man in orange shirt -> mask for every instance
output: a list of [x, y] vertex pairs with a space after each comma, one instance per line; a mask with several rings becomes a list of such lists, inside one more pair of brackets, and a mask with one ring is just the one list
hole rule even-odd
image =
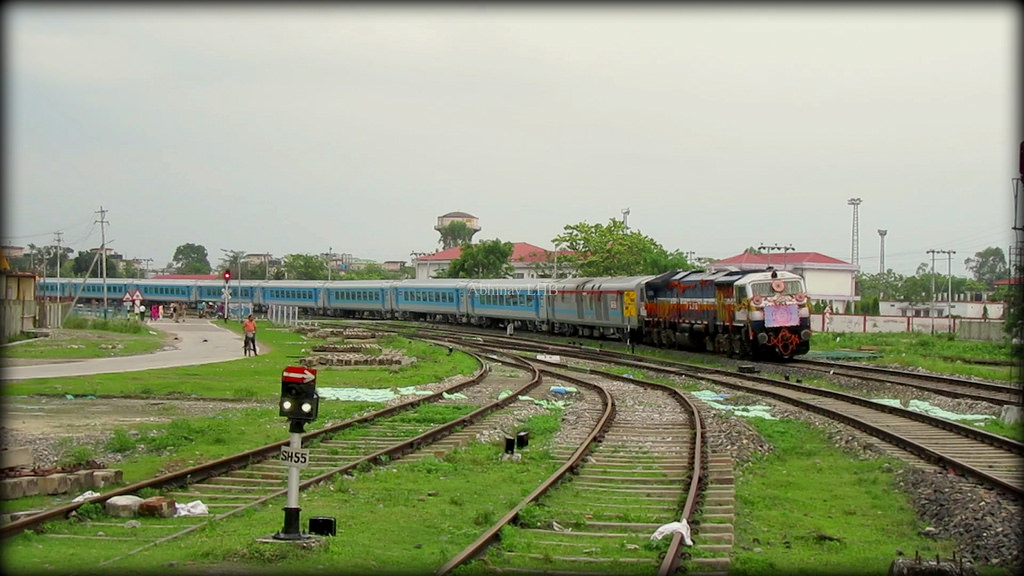
[[258, 356], [256, 345], [256, 323], [252, 314], [251, 313], [243, 323], [243, 330], [245, 334], [244, 347], [245, 356], [247, 356], [251, 345], [251, 349], [254, 355]]

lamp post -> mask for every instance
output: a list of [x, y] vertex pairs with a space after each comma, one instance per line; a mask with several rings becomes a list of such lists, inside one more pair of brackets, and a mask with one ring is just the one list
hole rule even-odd
[[885, 258], [885, 238], [888, 230], [882, 229], [878, 229], [877, 231], [880, 237], [880, 261], [879, 274], [883, 274], [885, 271], [884, 256]]
[[852, 238], [851, 261], [852, 264], [859, 264], [859, 221], [858, 216], [859, 206], [862, 202], [862, 198], [850, 198], [847, 204], [853, 206], [853, 217]]

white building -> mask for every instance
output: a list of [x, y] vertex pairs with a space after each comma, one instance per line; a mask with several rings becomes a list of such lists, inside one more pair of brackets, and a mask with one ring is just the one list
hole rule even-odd
[[732, 267], [742, 270], [762, 270], [769, 266], [801, 275], [805, 280], [809, 300], [814, 301], [827, 301], [834, 311], [852, 310], [853, 303], [861, 298], [855, 294], [855, 280], [860, 266], [815, 252], [798, 252], [767, 254], [745, 253], [714, 262], [709, 266], [710, 270]]

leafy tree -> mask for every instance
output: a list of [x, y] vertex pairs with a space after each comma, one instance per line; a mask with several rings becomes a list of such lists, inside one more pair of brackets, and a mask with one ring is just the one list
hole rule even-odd
[[441, 238], [438, 242], [442, 245], [442, 249], [446, 249], [471, 243], [472, 238], [475, 232], [467, 223], [461, 220], [453, 220], [440, 229]]
[[400, 279], [404, 277], [403, 272], [394, 272], [386, 270], [378, 263], [370, 263], [357, 270], [352, 270], [346, 271], [344, 275], [339, 278], [342, 280], [365, 280], [388, 279]]
[[979, 282], [991, 288], [996, 281], [1006, 278], [1008, 274], [1008, 268], [1005, 255], [1001, 248], [997, 247], [990, 247], [976, 253], [973, 257], [965, 259], [964, 263], [968, 270], [973, 274], [973, 278]]
[[171, 264], [177, 274], [189, 275], [210, 274], [211, 269], [206, 248], [200, 245], [189, 243], [177, 246]]
[[447, 268], [435, 277], [450, 278], [504, 278], [510, 276], [514, 270], [509, 261], [514, 249], [513, 242], [503, 242], [499, 239], [485, 240], [476, 245], [468, 244], [463, 246], [460, 256], [451, 262]]
[[247, 263], [243, 259], [245, 255], [244, 251], [229, 251], [220, 260], [218, 266], [218, 272], [223, 272], [223, 270], [230, 270], [233, 278], [237, 275], [239, 279], [251, 278], [251, 276], [247, 276], [248, 268]]
[[[121, 262], [120, 277], [127, 278], [141, 278], [143, 275], [143, 271], [132, 262], [126, 260]], [[109, 262], [108, 264], [108, 275], [109, 273]]]
[[303, 254], [289, 254], [283, 257], [283, 268], [287, 278], [294, 280], [326, 280], [328, 275], [328, 270], [327, 265], [323, 258], [317, 255]]
[[658, 242], [634, 229], [629, 229], [619, 220], [612, 218], [607, 225], [582, 223], [564, 226], [564, 232], [553, 239], [554, 244], [563, 246], [571, 252], [560, 256], [559, 266], [563, 261], [581, 277], [628, 276], [660, 273], [679, 268], [692, 268], [684, 255], [677, 251], [669, 253]]

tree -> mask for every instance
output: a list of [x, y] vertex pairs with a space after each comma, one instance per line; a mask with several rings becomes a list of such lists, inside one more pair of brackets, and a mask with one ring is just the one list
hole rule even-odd
[[997, 247], [990, 247], [976, 253], [973, 257], [965, 259], [964, 263], [968, 270], [973, 274], [973, 278], [987, 286], [992, 287], [996, 281], [1007, 278], [1008, 273], [1008, 268], [1005, 255], [1001, 248]]
[[465, 245], [470, 243], [475, 232], [467, 223], [461, 220], [453, 220], [440, 229], [441, 237], [439, 241], [443, 249], [448, 249], [456, 246]]
[[327, 263], [319, 255], [301, 254], [289, 254], [283, 257], [283, 269], [288, 279], [297, 280], [326, 280], [328, 273]]
[[189, 275], [210, 274], [211, 269], [206, 248], [200, 245], [190, 243], [186, 243], [177, 247], [174, 253], [171, 265], [175, 270], [177, 274]]
[[[234, 251], [230, 251], [219, 261], [219, 271], [230, 270], [233, 278], [237, 276], [240, 279], [252, 278], [252, 275], [247, 275], [248, 269], [247, 262], [242, 260], [245, 255], [245, 251]], [[264, 277], [261, 274], [259, 278]]]
[[564, 261], [568, 267], [575, 270], [577, 275], [586, 277], [627, 276], [658, 274], [675, 269], [688, 269], [693, 268], [683, 254], [677, 251], [669, 253], [658, 242], [634, 229], [629, 229], [619, 220], [612, 218], [607, 225], [583, 223], [564, 226], [564, 232], [553, 239], [554, 244], [563, 246], [571, 252], [560, 256], [559, 265]]
[[503, 242], [499, 239], [493, 240], [485, 240], [476, 245], [468, 244], [463, 246], [460, 256], [451, 262], [447, 269], [438, 274], [437, 277], [446, 278], [474, 278], [478, 279], [491, 278], [505, 278], [512, 274], [513, 268], [509, 261], [514, 249], [513, 242]]
[[404, 277], [402, 272], [394, 272], [386, 270], [378, 263], [368, 263], [360, 269], [346, 271], [340, 280], [366, 280], [389, 279], [400, 279]]

